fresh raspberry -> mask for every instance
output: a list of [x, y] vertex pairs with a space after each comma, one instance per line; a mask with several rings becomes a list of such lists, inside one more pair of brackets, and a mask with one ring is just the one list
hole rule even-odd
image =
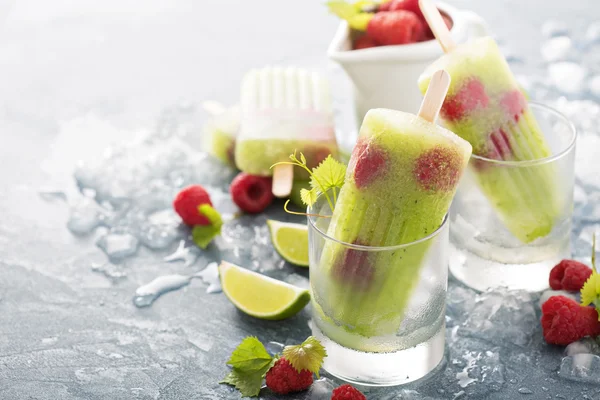
[[392, 0], [391, 0], [380, 4], [378, 8], [378, 12], [383, 12], [390, 11], [391, 3], [392, 5]]
[[355, 40], [354, 43], [354, 50], [358, 50], [363, 49], [375, 47], [377, 46], [377, 43], [371, 38], [367, 35], [363, 35]]
[[447, 149], [437, 148], [433, 148], [419, 156], [416, 161], [413, 172], [417, 181], [425, 190], [436, 191], [451, 191], [456, 187], [461, 175], [461, 165], [462, 163], [460, 155], [456, 152]]
[[542, 306], [542, 316], [541, 321], [544, 338], [548, 344], [567, 345], [588, 336], [596, 337], [600, 335], [600, 323], [598, 320], [598, 314], [594, 308], [579, 305], [575, 300], [562, 296], [551, 296]]
[[384, 175], [386, 171], [386, 166], [387, 158], [385, 153], [381, 150], [372, 145], [367, 140], [360, 140], [355, 147], [353, 153], [351, 163], [353, 163], [354, 177], [355, 184], [358, 189], [364, 188], [380, 177]]
[[173, 207], [187, 226], [202, 225], [210, 225], [210, 221], [198, 211], [198, 206], [205, 204], [212, 205], [209, 195], [203, 187], [199, 185], [192, 185], [183, 189], [178, 193], [173, 202]]
[[474, 110], [478, 108], [486, 108], [489, 103], [489, 99], [485, 92], [484, 86], [479, 80], [472, 78], [459, 89], [457, 93], [451, 96], [447, 96], [444, 102], [441, 112], [444, 119], [453, 122], [459, 120], [468, 115]]
[[[374, 267], [370, 257], [371, 253], [357, 249], [347, 248], [343, 251], [343, 256], [339, 258], [334, 265], [333, 274], [338, 281], [351, 284], [355, 289], [364, 290], [368, 289], [373, 279], [374, 271]], [[354, 244], [359, 245], [365, 245], [359, 241], [355, 241]]]
[[582, 263], [572, 260], [563, 260], [551, 269], [549, 279], [549, 285], [554, 290], [580, 291], [584, 284], [592, 274], [592, 269]]
[[299, 372], [284, 358], [280, 358], [266, 374], [266, 384], [269, 389], [278, 394], [289, 394], [287, 393], [302, 391], [307, 389], [313, 384], [313, 373], [307, 370], [303, 370]]
[[520, 90], [514, 90], [503, 95], [500, 102], [510, 117], [514, 119], [515, 123], [519, 121], [520, 117], [524, 112], [527, 104], [525, 97]]
[[[417, 17], [423, 20], [424, 18], [419, 5], [419, 0], [393, 0], [388, 3], [387, 7], [387, 11], [396, 11], [401, 10], [413, 12]], [[383, 11], [380, 6], [380, 11]]]
[[365, 395], [359, 391], [359, 390], [348, 384], [345, 384], [333, 390], [331, 400], [366, 400]]
[[378, 43], [382, 45], [398, 45], [412, 43], [416, 42], [421, 39], [424, 33], [424, 23], [413, 12], [402, 10], [397, 11], [379, 12], [373, 15], [367, 26], [367, 34]]
[[233, 180], [230, 187], [230, 193], [235, 204], [244, 211], [250, 213], [260, 213], [270, 205], [273, 201], [272, 186], [272, 178], [257, 176], [241, 172]]

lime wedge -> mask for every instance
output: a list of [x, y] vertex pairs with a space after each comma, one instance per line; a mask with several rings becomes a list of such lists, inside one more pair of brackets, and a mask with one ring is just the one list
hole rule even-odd
[[232, 303], [240, 310], [247, 314], [257, 318], [271, 320], [281, 320], [292, 316], [299, 312], [311, 299], [308, 291], [289, 284], [237, 266], [228, 262], [222, 261], [219, 267], [220, 278], [223, 291]]
[[309, 267], [308, 234], [308, 230], [306, 225], [301, 224], [287, 223], [268, 219], [267, 224], [269, 228], [273, 245], [280, 256], [290, 263], [298, 266]]

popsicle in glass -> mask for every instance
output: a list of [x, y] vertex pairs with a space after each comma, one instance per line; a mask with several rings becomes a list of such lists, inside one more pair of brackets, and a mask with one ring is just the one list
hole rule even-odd
[[[475, 155], [498, 161], [522, 161], [543, 159], [552, 155], [550, 148], [539, 125], [530, 109], [523, 93], [494, 40], [489, 37], [478, 38], [460, 46], [454, 43], [437, 9], [428, 1], [421, 0], [422, 10], [435, 35], [446, 53], [427, 68], [417, 82], [423, 94], [427, 90], [432, 74], [442, 68], [450, 74], [452, 82], [440, 114], [443, 125], [471, 143]], [[550, 233], [562, 209], [556, 195], [556, 173], [552, 165], [540, 165], [529, 168], [513, 168], [509, 165], [487, 168], [475, 159], [471, 164], [476, 180], [508, 230], [522, 242], [529, 243]]]
[[[392, 334], [397, 331], [403, 319], [404, 312], [419, 278], [420, 267], [427, 252], [427, 242], [396, 251], [368, 253], [368, 248], [386, 247], [415, 242], [435, 232], [441, 225], [455, 193], [458, 183], [471, 155], [471, 144], [449, 131], [433, 123], [434, 117], [427, 119], [421, 116], [385, 109], [373, 109], [368, 112], [361, 127], [357, 144], [353, 150], [344, 185], [340, 191], [326, 235], [342, 243], [330, 242], [325, 245], [317, 272], [322, 279], [311, 279], [316, 304], [323, 317], [349, 332], [368, 337]], [[357, 245], [356, 251], [341, 244]]]

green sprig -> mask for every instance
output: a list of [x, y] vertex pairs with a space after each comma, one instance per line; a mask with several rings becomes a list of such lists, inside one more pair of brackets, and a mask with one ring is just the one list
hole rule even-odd
[[314, 205], [320, 195], [324, 195], [332, 211], [337, 200], [338, 191], [344, 184], [346, 172], [346, 166], [335, 159], [330, 155], [317, 166], [311, 170], [307, 165], [306, 159], [303, 153], [300, 153], [300, 160], [295, 153], [289, 156], [291, 161], [282, 162], [274, 164], [271, 168], [283, 164], [297, 166], [307, 171], [310, 177], [310, 185], [311, 189], [301, 189], [300, 196], [303, 203], [310, 207]]

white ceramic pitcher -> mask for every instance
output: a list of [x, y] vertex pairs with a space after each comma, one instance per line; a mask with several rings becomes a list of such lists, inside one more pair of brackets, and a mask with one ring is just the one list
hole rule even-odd
[[[442, 50], [436, 40], [405, 45], [387, 46], [377, 47], [358, 50], [352, 50], [352, 42], [350, 36], [350, 30], [346, 22], [342, 22], [328, 50], [329, 58], [339, 63], [346, 71], [353, 83], [355, 107], [359, 123], [369, 109], [382, 107], [414, 113], [417, 112], [422, 99], [417, 83], [418, 78], [424, 69], [442, 54]], [[441, 2], [436, 6], [453, 20], [452, 35], [457, 43], [462, 43], [473, 37], [486, 36], [488, 31], [484, 20], [478, 15], [471, 11], [459, 10]]]

